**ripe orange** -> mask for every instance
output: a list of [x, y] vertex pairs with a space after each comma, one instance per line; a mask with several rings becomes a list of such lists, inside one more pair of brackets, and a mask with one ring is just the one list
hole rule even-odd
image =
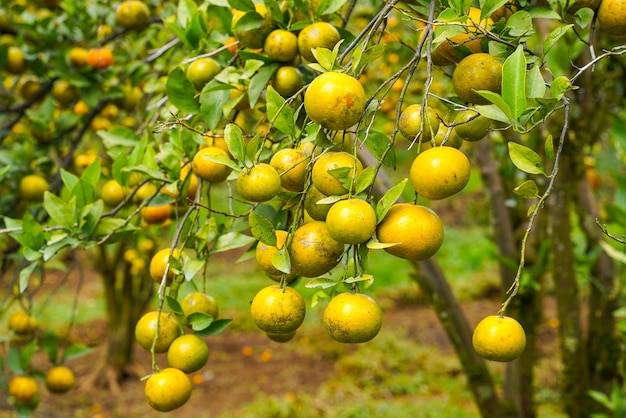
[[[158, 251], [151, 259], [149, 269], [151, 278], [157, 283], [160, 284], [165, 274], [166, 269], [170, 259], [170, 251], [172, 257], [175, 259], [180, 259], [180, 253], [177, 248], [172, 251], [169, 247]], [[170, 266], [167, 270], [167, 285], [170, 285], [175, 276], [174, 270]]]
[[329, 23], [325, 22], [315, 22], [303, 28], [298, 35], [297, 42], [298, 50], [301, 56], [306, 60], [310, 62], [317, 62], [311, 50], [319, 47], [332, 50], [341, 39], [341, 37], [337, 29]]
[[[258, 243], [255, 250], [255, 258], [260, 268], [273, 280], [280, 281], [283, 275], [283, 273], [274, 266], [272, 262], [272, 258], [278, 251], [284, 247], [288, 237], [288, 232], [283, 230], [275, 230], [276, 240], [276, 246], [271, 246], [261, 242]], [[296, 276], [293, 271], [291, 273], [284, 275], [288, 283], [294, 280]]]
[[171, 217], [172, 211], [172, 207], [169, 203], [164, 205], [154, 206], [145, 206], [140, 210], [142, 218], [146, 223], [151, 225], [162, 224]]
[[307, 214], [313, 219], [317, 221], [325, 221], [328, 212], [332, 206], [332, 204], [319, 204], [318, 202], [323, 199], [327, 197], [323, 194], [313, 185], [311, 185], [306, 194], [305, 199], [304, 206]]
[[209, 349], [207, 343], [199, 337], [193, 334], [186, 334], [175, 339], [170, 346], [167, 352], [167, 358], [169, 366], [180, 370], [186, 373], [192, 373], [198, 371], [206, 365], [209, 357]]
[[20, 181], [19, 187], [19, 191], [20, 197], [26, 200], [31, 201], [43, 201], [44, 193], [49, 190], [49, 185], [47, 181], [43, 176], [36, 174], [31, 174], [23, 177]]
[[398, 127], [403, 136], [408, 140], [411, 141], [417, 140], [421, 142], [428, 142], [438, 131], [440, 123], [438, 118], [436, 112], [429, 107], [425, 112], [427, 116], [427, 122], [422, 125], [422, 106], [419, 104], [413, 104], [404, 109], [399, 120]]
[[218, 162], [212, 161], [211, 157], [215, 156], [223, 158], [229, 158], [229, 154], [220, 148], [211, 146], [200, 149], [197, 153], [196, 153], [192, 161], [192, 168], [197, 176], [212, 183], [220, 183], [225, 181], [231, 173], [232, 169], [226, 165], [222, 164]]
[[247, 168], [240, 172], [237, 178], [237, 192], [245, 199], [254, 202], [262, 202], [270, 200], [277, 195], [281, 188], [281, 179], [274, 167], [266, 163], [259, 163], [248, 169]]
[[26, 69], [27, 65], [24, 52], [20, 48], [16, 46], [9, 46], [7, 52], [7, 56], [5, 66], [6, 71], [12, 74], [19, 74], [23, 73]]
[[185, 317], [187, 317], [194, 313], [204, 313], [210, 315], [213, 319], [217, 319], [219, 315], [219, 310], [217, 302], [213, 296], [200, 292], [191, 292], [182, 299], [181, 304]]
[[299, 91], [304, 85], [304, 80], [301, 73], [296, 67], [290, 66], [281, 66], [276, 71], [271, 80], [273, 88], [284, 98], [289, 98]]
[[443, 224], [437, 214], [429, 208], [423, 206], [404, 203], [399, 203], [393, 205], [378, 226], [376, 232], [378, 240], [383, 243], [393, 243], [397, 244], [385, 249], [388, 253], [401, 258], [412, 260], [425, 260], [437, 252], [443, 242], [444, 233]]
[[85, 48], [79, 47], [72, 47], [68, 53], [68, 60], [73, 67], [79, 68], [84, 67], [87, 63], [87, 58], [88, 52]]
[[432, 200], [438, 200], [446, 198], [461, 191], [467, 184], [470, 178], [471, 168], [469, 161], [463, 152], [451, 147], [435, 147], [419, 153], [413, 162], [410, 171], [410, 179], [416, 192], [422, 196]]
[[93, 68], [100, 69], [105, 69], [114, 63], [113, 55], [110, 49], [106, 48], [93, 48], [88, 50], [86, 60], [88, 65]]
[[452, 77], [454, 89], [458, 97], [463, 100], [472, 104], [485, 105], [491, 103], [476, 92], [482, 90], [487, 90], [496, 93], [501, 93], [502, 72], [502, 64], [490, 55], [486, 53], [477, 53], [468, 56], [461, 60], [455, 69]]
[[293, 33], [284, 29], [276, 29], [269, 33], [265, 40], [263, 49], [265, 54], [272, 58], [282, 62], [290, 62], [294, 60], [298, 53], [298, 37]]
[[258, 328], [265, 332], [283, 334], [290, 333], [296, 330], [303, 323], [306, 313], [306, 308], [304, 299], [297, 290], [291, 287], [287, 286], [283, 289], [278, 285], [270, 285], [260, 290], [253, 299], [251, 305], [251, 316]]
[[610, 35], [618, 37], [622, 37], [626, 36], [626, 2], [623, 0], [601, 0], [597, 13], [597, 17], [600, 29]]
[[310, 119], [319, 124], [324, 128], [334, 130], [345, 130], [357, 123], [361, 118], [365, 109], [366, 98], [364, 88], [358, 80], [349, 75], [336, 72], [326, 72], [316, 77], [306, 90], [304, 100], [304, 107]]
[[9, 381], [8, 390], [9, 396], [13, 398], [17, 407], [27, 407], [34, 408], [39, 402], [39, 386], [36, 379], [30, 376], [19, 375], [14, 377]]
[[356, 198], [341, 200], [333, 204], [326, 217], [326, 223], [330, 236], [337, 241], [344, 244], [359, 244], [368, 241], [373, 234], [376, 228], [376, 214], [371, 205], [364, 200]]
[[468, 109], [457, 113], [454, 118], [454, 132], [463, 140], [473, 142], [481, 140], [488, 134], [491, 127], [491, 121], [485, 117], [472, 110]]
[[366, 295], [358, 293], [342, 293], [332, 298], [324, 312], [323, 319], [324, 326], [328, 334], [336, 341], [343, 343], [363, 343], [371, 340], [378, 334], [382, 326], [382, 313], [380, 308], [374, 299]]
[[13, 332], [20, 335], [28, 336], [33, 335], [37, 331], [38, 327], [38, 323], [37, 319], [30, 315], [26, 312], [22, 311], [16, 311], [9, 317], [8, 322], [8, 329]]
[[344, 250], [344, 245], [338, 242], [331, 237], [325, 222], [319, 221], [313, 221], [305, 224], [299, 227], [294, 233], [289, 251], [292, 271], [296, 274], [306, 277], [316, 277], [326, 273], [338, 264], [341, 256]]
[[150, 11], [148, 7], [144, 2], [137, 0], [126, 0], [119, 4], [115, 12], [115, 20], [122, 28], [132, 30], [142, 29], [150, 23]]
[[52, 393], [59, 394], [63, 394], [68, 392], [75, 386], [76, 380], [75, 376], [72, 370], [64, 366], [57, 366], [50, 369], [46, 374], [44, 382], [47, 389]]
[[480, 321], [474, 330], [472, 341], [474, 348], [479, 355], [488, 360], [502, 362], [506, 362], [511, 361], [519, 357], [525, 349], [526, 342], [526, 338], [524, 330], [517, 320], [506, 316], [491, 315], [486, 317]]
[[205, 58], [200, 58], [194, 61], [187, 67], [186, 74], [187, 78], [192, 82], [197, 91], [201, 91], [206, 84], [210, 81], [221, 71], [221, 67], [219, 63], [210, 57], [203, 57]]
[[[362, 163], [353, 155], [342, 151], [340, 152], [327, 152], [323, 154], [314, 162], [312, 170], [312, 182], [319, 192], [327, 196], [336, 195], [342, 195], [348, 192], [348, 191], [334, 174], [338, 175], [347, 179], [356, 179], [363, 169]], [[334, 171], [339, 170], [340, 172]]]
[[279, 173], [282, 187], [288, 191], [299, 192], [303, 190], [305, 183], [308, 163], [311, 159], [304, 151], [291, 148], [283, 148], [275, 153], [272, 157], [269, 164]]
[[140, 346], [149, 351], [153, 344], [158, 326], [158, 337], [155, 344], [155, 353], [162, 353], [166, 352], [173, 341], [180, 335], [181, 331], [177, 320], [163, 312], [152, 311], [143, 315], [136, 324], [135, 331], [135, 337]]
[[151, 407], [156, 410], [162, 412], [167, 412], [178, 408], [185, 404], [190, 398], [192, 390], [192, 383], [188, 376], [180, 370], [175, 368], [167, 368], [155, 373], [147, 379], [144, 391], [146, 400]]

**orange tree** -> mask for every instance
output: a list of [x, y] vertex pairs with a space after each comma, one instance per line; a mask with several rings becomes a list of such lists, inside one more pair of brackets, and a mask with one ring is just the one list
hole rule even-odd
[[[244, 247], [275, 284], [258, 291], [250, 315], [271, 340], [285, 342], [293, 338], [307, 311], [296, 285], [317, 289], [312, 305], [329, 298], [323, 326], [339, 342], [367, 342], [380, 331], [382, 314], [377, 302], [365, 293], [376, 280], [368, 271], [368, 252], [380, 250], [413, 263], [413, 276], [430, 299], [456, 349], [483, 417], [534, 417], [533, 367], [538, 360], [537, 335], [543, 292], [553, 283], [558, 312], [562, 368], [562, 405], [570, 416], [588, 416], [613, 405], [605, 394], [623, 377], [618, 329], [619, 272], [613, 260], [624, 261], [621, 251], [602, 241], [602, 233], [624, 225], [623, 194], [626, 187], [618, 174], [623, 155], [623, 31], [626, 21], [621, 0], [596, 2], [412, 1], [377, 4], [344, 0], [257, 2], [246, 0], [162, 3], [156, 1], [92, 2], [87, 6], [66, 0], [37, 3], [11, 2], [0, 9], [1, 126], [1, 241], [4, 296], [0, 312], [9, 314], [7, 346], [8, 387], [14, 406], [27, 412], [38, 404], [37, 381], [25, 377], [42, 375], [29, 364], [32, 354], [41, 347], [55, 367], [82, 348], [37, 327], [37, 294], [52, 269], [70, 273], [85, 252], [102, 275], [109, 316], [110, 343], [104, 363], [85, 382], [93, 384], [103, 376], [114, 391], [125, 374], [144, 374], [132, 367], [132, 337], [153, 354], [145, 397], [155, 409], [165, 411], [184, 405], [192, 391], [187, 373], [202, 367], [206, 361], [202, 338], [221, 331], [230, 320], [219, 318], [218, 302], [205, 292], [214, 254]], [[504, 300], [499, 312], [488, 312], [473, 334], [435, 257], [444, 239], [444, 226], [428, 201], [459, 198], [474, 166], [479, 169], [489, 197]], [[502, 392], [498, 391], [485, 360], [508, 361]], [[184, 281], [196, 285], [193, 300], [178, 294]], [[155, 311], [144, 313], [153, 290], [160, 301]], [[159, 363], [155, 354], [168, 351], [169, 367]], [[52, 388], [73, 386], [72, 375]], [[614, 203], [599, 210], [597, 196]], [[603, 216], [600, 229], [592, 220]]]

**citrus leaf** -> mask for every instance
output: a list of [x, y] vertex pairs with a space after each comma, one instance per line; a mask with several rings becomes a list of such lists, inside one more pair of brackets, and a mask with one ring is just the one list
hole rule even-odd
[[390, 143], [390, 138], [382, 132], [371, 130], [367, 130], [363, 129], [358, 132], [358, 137], [377, 160], [383, 159], [382, 164], [395, 170], [396, 168], [396, 157], [395, 150], [393, 147], [388, 150]]
[[506, 4], [510, 0], [481, 0], [479, 1], [481, 13], [480, 19], [481, 21], [491, 16], [497, 9]]
[[241, 171], [241, 167], [235, 162], [227, 156], [215, 154], [207, 153], [203, 157], [204, 159], [220, 164], [225, 165], [236, 171]]
[[262, 67], [250, 80], [248, 88], [248, 95], [250, 107], [254, 107], [258, 100], [261, 94], [266, 87], [269, 81], [276, 70], [280, 66], [276, 63], [265, 67]]
[[25, 292], [28, 287], [29, 281], [32, 274], [34, 270], [37, 266], [37, 262], [33, 262], [19, 272], [19, 293], [21, 294]]
[[327, 205], [332, 204], [343, 199], [347, 197], [347, 195], [332, 195], [334, 196], [329, 196], [321, 199], [316, 202], [314, 202], [318, 205]]
[[544, 145], [544, 150], [546, 155], [550, 160], [554, 161], [555, 157], [554, 148], [553, 138], [551, 134], [546, 138]]
[[572, 24], [562, 26], [558, 27], [549, 33], [544, 42], [543, 47], [543, 52], [545, 56], [548, 52], [556, 43], [562, 37], [575, 26]]
[[273, 266], [280, 271], [288, 275], [291, 271], [291, 265], [289, 253], [286, 247], [283, 247], [274, 254], [273, 255], [271, 261]]
[[201, 331], [195, 332], [196, 335], [203, 337], [211, 336], [216, 335], [220, 333], [227, 328], [227, 327], [232, 321], [232, 319], [217, 319], [212, 322], [209, 327]]
[[374, 279], [374, 276], [369, 274], [364, 274], [359, 276], [347, 278], [348, 279], [343, 280], [344, 283], [354, 283], [364, 281], [370, 281]]
[[513, 189], [513, 192], [517, 195], [523, 198], [530, 199], [539, 198], [538, 189], [537, 185], [534, 180], [528, 180]]
[[202, 259], [189, 259], [185, 261], [182, 267], [182, 271], [185, 279], [185, 281], [191, 281], [196, 275], [205, 265], [206, 261]]
[[376, 208], [377, 221], [380, 222], [385, 216], [392, 205], [399, 199], [403, 192], [408, 181], [407, 177], [400, 182], [389, 189], [382, 197], [378, 202]]
[[238, 161], [243, 162], [245, 159], [245, 144], [242, 131], [237, 125], [230, 123], [224, 128], [224, 138], [230, 153]]
[[252, 243], [257, 240], [255, 238], [238, 232], [228, 232], [218, 238], [214, 248], [212, 252], [218, 253], [244, 247]]
[[517, 119], [522, 115], [526, 108], [526, 59], [524, 53], [524, 47], [520, 44], [517, 48], [505, 61], [502, 68], [502, 98], [511, 110], [512, 118]]
[[221, 123], [224, 111], [224, 105], [230, 100], [230, 86], [225, 86], [214, 79], [205, 85], [200, 95], [200, 113], [209, 130], [213, 130]]
[[625, 253], [618, 250], [613, 247], [608, 243], [605, 241], [600, 241], [599, 243], [602, 248], [606, 253], [607, 255], [613, 259], [622, 263], [626, 264], [626, 255]]
[[372, 166], [368, 166], [360, 173], [358, 177], [356, 182], [355, 193], [358, 194], [364, 191], [374, 182], [376, 176], [377, 170], [376, 172], [376, 167]]
[[200, 108], [198, 101], [195, 95], [195, 88], [191, 82], [187, 78], [184, 72], [180, 67], [176, 67], [169, 73], [166, 84], [166, 94], [171, 103], [183, 113], [195, 113], [199, 112]]
[[187, 322], [195, 332], [199, 332], [203, 331], [209, 327], [214, 322], [214, 318], [210, 315], [203, 312], [194, 312], [186, 318]]
[[41, 348], [43, 352], [47, 355], [48, 359], [51, 364], [57, 364], [58, 355], [59, 349], [59, 339], [57, 334], [49, 329], [45, 329], [42, 336], [41, 341]]
[[88, 354], [93, 351], [93, 348], [83, 344], [77, 343], [73, 343], [64, 350], [61, 362], [62, 363], [68, 360], [79, 358], [84, 356]]
[[319, 299], [328, 299], [329, 297], [323, 290], [319, 290], [312, 296], [311, 301], [311, 308], [315, 307], [319, 301]]
[[322, 0], [319, 4], [317, 8], [314, 12], [316, 17], [331, 14], [337, 11], [345, 4], [347, 0]]
[[[481, 90], [476, 92], [488, 100], [492, 103], [508, 118], [508, 122], [516, 126], [516, 121], [513, 117], [512, 111], [508, 104], [501, 95], [487, 90]], [[483, 106], [479, 106], [479, 111], [483, 114]]]
[[383, 243], [377, 240], [372, 238], [367, 242], [366, 246], [368, 249], [372, 249], [374, 250], [379, 249], [383, 249], [395, 246], [396, 245], [400, 243]]
[[546, 84], [540, 69], [538, 65], [534, 65], [527, 73], [526, 78], [526, 96], [529, 98], [544, 98], [546, 91]]
[[515, 166], [520, 170], [529, 174], [545, 174], [543, 162], [538, 154], [526, 146], [513, 142], [509, 142], [508, 145], [509, 156]]
[[333, 287], [337, 285], [339, 283], [335, 280], [330, 278], [323, 277], [319, 277], [312, 280], [305, 284], [306, 289], [307, 288], [320, 288], [325, 289]]
[[266, 218], [256, 212], [257, 211], [252, 210], [249, 214], [248, 219], [249, 224], [252, 235], [258, 240], [266, 245], [275, 247], [277, 242], [275, 229], [272, 223]]
[[288, 135], [293, 134], [295, 130], [294, 116], [291, 107], [285, 105], [285, 99], [278, 93], [275, 90], [272, 86], [268, 86], [266, 93], [266, 101], [267, 115], [270, 121], [272, 121], [276, 129]]
[[174, 298], [170, 296], [166, 296], [166, 300], [167, 304], [171, 311], [178, 315], [184, 315], [183, 309], [182, 308], [179, 302]]

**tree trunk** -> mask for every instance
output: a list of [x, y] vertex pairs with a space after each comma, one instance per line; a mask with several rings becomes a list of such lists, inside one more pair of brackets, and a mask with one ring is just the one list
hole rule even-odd
[[573, 174], [573, 162], [568, 149], [560, 157], [560, 169], [549, 204], [549, 218], [551, 226], [551, 246], [553, 258], [553, 270], [559, 327], [561, 359], [563, 367], [561, 378], [561, 390], [562, 402], [565, 412], [572, 418], [585, 418], [589, 416], [589, 398], [587, 394], [588, 384], [588, 366], [586, 349], [581, 324], [581, 305], [576, 274], [576, 263], [571, 234], [573, 226], [571, 222], [572, 184], [569, 180]]

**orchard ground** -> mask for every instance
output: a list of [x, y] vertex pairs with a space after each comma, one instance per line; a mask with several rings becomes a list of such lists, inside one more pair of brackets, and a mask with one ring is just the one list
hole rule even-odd
[[[332, 341], [321, 325], [322, 312], [327, 301], [321, 300], [317, 306], [309, 307], [314, 290], [306, 289], [304, 280], [295, 285], [307, 298], [307, 319], [291, 342], [284, 344], [272, 342], [253, 324], [249, 314], [249, 303], [257, 291], [270, 283], [252, 261], [233, 264], [240, 254], [230, 254], [212, 258], [213, 278], [207, 282], [207, 292], [215, 296], [220, 305], [220, 317], [234, 319], [230, 327], [220, 335], [206, 338], [211, 351], [209, 363], [192, 377], [194, 388], [190, 401], [180, 409], [166, 414], [153, 411], [143, 399], [143, 382], [135, 378], [127, 379], [118, 394], [96, 389], [87, 391], [79, 385], [102, 356], [106, 335], [105, 310], [102, 304], [100, 282], [93, 271], [86, 267], [83, 277], [73, 276], [63, 286], [59, 286], [61, 275], [51, 274], [43, 292], [38, 297], [42, 304], [35, 308], [44, 326], [59, 329], [68, 323], [76, 287], [80, 284], [78, 314], [79, 322], [71, 331], [72, 338], [94, 347], [93, 353], [66, 363], [76, 372], [79, 386], [67, 395], [52, 396], [42, 388], [42, 399], [34, 417], [146, 417], [150, 416], [241, 417], [479, 417], [454, 350], [434, 313], [411, 278], [408, 263], [376, 251], [370, 264], [377, 281], [366, 291], [377, 299], [383, 310], [384, 319], [382, 331], [372, 342], [359, 345], [344, 345]], [[447, 223], [446, 239], [438, 258], [448, 275], [472, 326], [486, 315], [497, 312], [502, 296], [499, 291], [495, 250], [486, 233], [486, 228], [463, 220], [481, 213], [481, 199], [467, 197], [466, 202], [440, 203], [440, 211]], [[555, 409], [559, 370], [555, 306], [550, 298], [546, 298], [545, 314], [539, 336], [540, 361], [536, 364], [539, 411], [538, 417], [564, 417]], [[136, 345], [136, 364], [144, 376], [150, 373], [150, 353]], [[12, 416], [4, 400], [0, 399], [0, 418]], [[504, 375], [504, 365], [490, 362], [499, 379]], [[47, 369], [46, 359], [40, 357], [35, 360], [35, 367]], [[160, 367], [166, 367], [165, 354], [157, 357]], [[47, 289], [57, 289], [47, 295]]]

